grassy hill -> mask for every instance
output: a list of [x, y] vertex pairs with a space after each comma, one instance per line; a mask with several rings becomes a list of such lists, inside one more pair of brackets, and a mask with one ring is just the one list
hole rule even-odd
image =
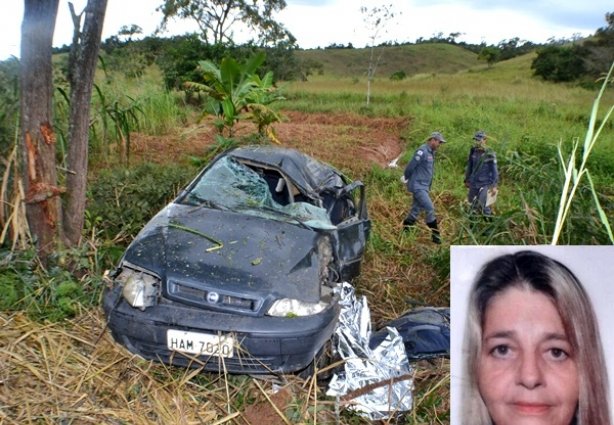
[[[475, 53], [456, 45], [440, 43], [427, 43], [415, 45], [375, 47], [375, 58], [381, 55], [376, 75], [383, 77], [389, 77], [392, 73], [403, 71], [408, 75], [412, 75], [424, 73], [454, 73], [480, 64]], [[300, 59], [312, 61], [322, 64], [324, 75], [339, 76], [351, 76], [360, 77], [366, 75], [371, 50], [364, 48], [356, 49], [310, 49], [297, 51], [297, 55]]]

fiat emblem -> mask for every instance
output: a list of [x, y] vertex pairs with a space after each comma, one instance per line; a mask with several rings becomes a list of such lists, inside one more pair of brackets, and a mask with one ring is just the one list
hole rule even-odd
[[207, 301], [210, 303], [217, 303], [219, 299], [219, 294], [216, 292], [208, 292], [207, 295]]

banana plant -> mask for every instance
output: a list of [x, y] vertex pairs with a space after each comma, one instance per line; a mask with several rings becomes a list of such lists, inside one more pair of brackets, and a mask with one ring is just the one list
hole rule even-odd
[[259, 135], [268, 137], [274, 142], [279, 143], [276, 137], [273, 129], [270, 124], [281, 121], [281, 116], [273, 109], [269, 105], [277, 101], [285, 99], [277, 90], [273, 83], [273, 73], [269, 70], [262, 79], [256, 74], [252, 77], [255, 83], [256, 89], [250, 94], [249, 99], [248, 112], [247, 117], [257, 126]]
[[242, 64], [233, 58], [227, 57], [222, 60], [219, 67], [211, 61], [207, 60], [199, 62], [199, 67], [204, 75], [204, 84], [192, 82], [185, 83], [188, 88], [204, 92], [209, 96], [212, 101], [211, 107], [219, 119], [217, 126], [221, 133], [227, 129], [228, 136], [232, 137], [234, 125], [238, 122], [242, 114], [251, 119], [257, 124], [260, 133], [263, 135], [269, 124], [280, 120], [279, 116], [272, 111], [262, 114], [263, 109], [269, 109], [266, 105], [283, 98], [276, 93], [276, 89], [273, 84], [273, 76], [270, 71], [261, 79], [256, 72], [265, 60], [265, 52], [258, 52]]

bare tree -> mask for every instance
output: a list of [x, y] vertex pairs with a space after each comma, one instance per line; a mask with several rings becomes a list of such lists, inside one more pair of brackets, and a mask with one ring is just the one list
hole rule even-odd
[[296, 40], [284, 27], [273, 19], [273, 13], [286, 7], [286, 0], [164, 0], [163, 4], [157, 9], [163, 13], [163, 19], [159, 30], [165, 29], [168, 22], [171, 18], [190, 19], [198, 24], [203, 40], [207, 43], [216, 44], [226, 42], [233, 42], [232, 26], [237, 22], [241, 22], [259, 34], [261, 44], [275, 45], [282, 41], [289, 41], [292, 45]]
[[[80, 26], [80, 15], [74, 14], [74, 9], [70, 3], [75, 29], [69, 64], [69, 77], [71, 89], [71, 106], [69, 128], [68, 174], [66, 180], [66, 189], [57, 186], [57, 174], [55, 137], [52, 124], [52, 100], [53, 90], [52, 67], [52, 45], [59, 0], [25, 0], [22, 27], [20, 82], [21, 86], [21, 125], [23, 176], [27, 218], [31, 233], [36, 240], [39, 258], [46, 263], [50, 254], [62, 243], [72, 246], [79, 244], [84, 219], [90, 99], [107, 0], [88, 0], [85, 12], [86, 16], [82, 32]], [[66, 206], [62, 211], [59, 195], [66, 192]]]
[[[84, 221], [88, 164], [89, 119], [90, 103], [103, 25], [107, 4], [107, 0], [89, 0], [85, 9], [79, 16], [75, 13], [73, 4], [69, 2], [74, 28], [69, 64], [70, 102], [69, 129], [68, 134], [69, 144], [67, 161], [69, 168], [66, 179], [67, 189], [65, 206], [63, 214], [64, 242], [67, 246], [77, 246], [80, 242]], [[81, 16], [85, 12], [85, 19], [81, 29]]]
[[25, 193], [26, 214], [31, 234], [35, 238], [39, 255], [42, 259], [46, 259], [55, 249], [60, 229], [58, 223], [60, 212], [60, 201], [58, 195], [64, 190], [57, 186], [57, 175], [55, 158], [56, 152], [55, 137], [52, 124], [52, 101], [53, 93], [52, 70], [52, 42], [59, 0], [25, 0], [22, 27], [20, 78], [21, 95], [20, 100], [21, 120], [22, 164], [22, 175]]
[[376, 58], [376, 50], [377, 42], [382, 32], [387, 32], [386, 24], [396, 16], [391, 3], [387, 5], [369, 7], [361, 6], [360, 10], [363, 16], [363, 20], [369, 35], [369, 59], [367, 73], [367, 90], [366, 105], [369, 106], [371, 94], [371, 84], [382, 56], [382, 50]]

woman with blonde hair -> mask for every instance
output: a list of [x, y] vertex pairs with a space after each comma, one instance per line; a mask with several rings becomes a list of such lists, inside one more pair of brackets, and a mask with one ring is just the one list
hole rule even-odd
[[520, 251], [515, 253], [502, 255], [490, 261], [481, 268], [471, 290], [464, 342], [465, 370], [461, 425], [611, 425], [607, 373], [596, 317], [589, 298], [576, 276], [565, 266], [556, 260], [534, 251]]

